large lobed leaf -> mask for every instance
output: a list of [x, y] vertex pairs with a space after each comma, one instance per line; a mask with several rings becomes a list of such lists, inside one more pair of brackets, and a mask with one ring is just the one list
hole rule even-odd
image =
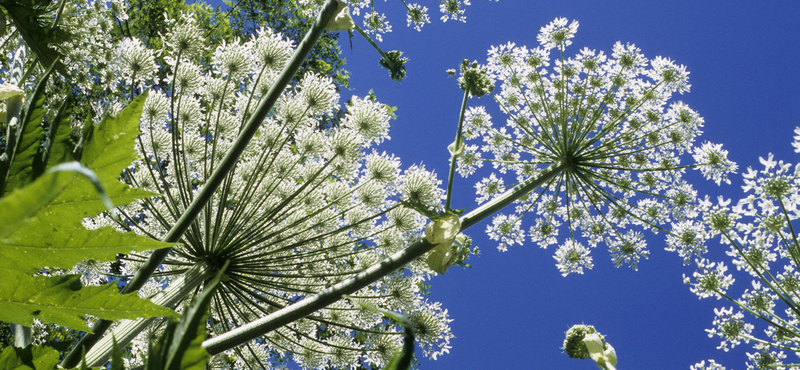
[[[30, 346], [23, 348], [18, 348], [11, 346], [5, 348], [0, 354], [0, 369], [7, 370], [55, 370], [59, 369], [58, 365], [60, 352], [55, 348], [44, 345]], [[73, 370], [84, 369], [90, 369], [87, 367], [73, 369]], [[90, 368], [99, 370], [101, 368]]]
[[[97, 195], [94, 184], [83, 176], [72, 173], [46, 173], [24, 188], [15, 190], [0, 200], [0, 278], [0, 320], [29, 326], [34, 317], [46, 322], [87, 331], [84, 313], [111, 320], [170, 315], [174, 312], [133, 295], [120, 295], [115, 284], [98, 287], [82, 287], [77, 276], [33, 277], [32, 273], [43, 267], [70, 268], [82, 260], [111, 261], [117, 254], [168, 247], [172, 245], [130, 233], [121, 233], [110, 227], [88, 231], [82, 224], [83, 218], [96, 216], [107, 208]], [[136, 99], [116, 117], [106, 119], [97, 127], [91, 126], [86, 130], [81, 163], [92, 170], [105, 187], [108, 197], [117, 205], [157, 194], [138, 189], [133, 189], [118, 181], [119, 175], [135, 158], [134, 143], [139, 131], [138, 126], [145, 95]]]
[[32, 369], [39, 370], [46, 370], [55, 369], [59, 359], [59, 352], [52, 348], [44, 346], [29, 346], [23, 349], [10, 346], [4, 349], [0, 355], [0, 369], [11, 370], [28, 370]]
[[175, 312], [134, 295], [120, 295], [116, 284], [108, 284], [101, 286], [82, 286], [79, 275], [45, 276], [32, 277], [20, 272], [4, 273], [0, 286], [0, 320], [27, 326], [31, 326], [34, 318], [44, 322], [53, 323], [75, 329], [90, 332], [86, 324], [84, 315], [87, 314], [111, 320], [127, 318], [163, 316], [178, 316]]
[[[172, 245], [131, 233], [121, 233], [110, 227], [87, 231], [82, 223], [82, 218], [95, 216], [106, 209], [89, 180], [79, 175], [51, 173], [41, 177], [24, 190], [13, 192], [0, 200], [0, 209], [8, 210], [0, 214], [0, 266], [26, 272], [33, 272], [43, 267], [70, 268], [79, 262], [87, 259], [103, 261], [113, 260], [116, 254], [164, 248]], [[144, 97], [135, 100], [116, 117], [104, 120], [98, 127], [91, 127], [85, 140], [81, 162], [95, 172], [112, 202], [118, 205], [157, 194], [138, 189], [134, 189], [118, 181], [119, 174], [135, 159], [133, 148], [135, 138], [139, 133], [138, 124]]]

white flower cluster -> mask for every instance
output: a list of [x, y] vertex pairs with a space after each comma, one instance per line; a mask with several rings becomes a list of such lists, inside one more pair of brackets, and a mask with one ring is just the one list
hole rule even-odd
[[[495, 126], [485, 107], [470, 107], [465, 114], [464, 135], [465, 140], [481, 140], [483, 145], [467, 144], [457, 162], [461, 176], [472, 175], [487, 162], [496, 171], [476, 185], [479, 202], [485, 202], [517, 186], [547, 175], [547, 182], [517, 201], [514, 216], [498, 215], [486, 231], [502, 251], [515, 244], [523, 244], [528, 237], [542, 247], [555, 244], [560, 226], [568, 228], [567, 241], [561, 244], [555, 254], [559, 270], [565, 274], [592, 267], [590, 250], [601, 243], [608, 246], [615, 266], [627, 265], [635, 269], [649, 254], [642, 232], [625, 229], [631, 226], [654, 231], [673, 220], [682, 221], [696, 213], [695, 191], [682, 178], [687, 168], [699, 168], [704, 176], [717, 182], [727, 181], [727, 174], [736, 170], [736, 166], [726, 158], [727, 152], [719, 146], [707, 143], [698, 148], [693, 145], [705, 122], [696, 112], [680, 101], [671, 101], [673, 94], [689, 91], [688, 74], [684, 68], [661, 56], [649, 61], [635, 45], [616, 42], [610, 55], [585, 47], [572, 57], [565, 56], [565, 48], [571, 44], [579, 22], [559, 18], [541, 29], [537, 39], [542, 46], [531, 48], [510, 43], [490, 48], [486, 62], [487, 76], [498, 84], [492, 94], [506, 116], [505, 125]], [[700, 233], [692, 233], [692, 224], [686, 224], [682, 234], [688, 245], [680, 247], [688, 251], [698, 249], [695, 242], [705, 237]], [[521, 226], [523, 216], [532, 219], [532, 228]]]
[[[58, 28], [60, 33], [68, 36], [64, 41], [49, 45], [62, 55], [59, 61], [64, 70], [50, 75], [50, 83], [46, 85], [45, 96], [45, 107], [47, 111], [45, 123], [54, 116], [58, 107], [67, 97], [67, 93], [62, 86], [70, 86], [69, 92], [75, 101], [88, 101], [91, 107], [73, 107], [74, 111], [91, 109], [95, 112], [78, 112], [86, 116], [92, 116], [96, 124], [104, 115], [117, 113], [122, 106], [108, 104], [104, 105], [98, 104], [96, 98], [118, 93], [116, 89], [117, 73], [124, 69], [127, 78], [130, 79], [132, 69], [140, 69], [141, 80], [146, 79], [152, 65], [148, 55], [136, 52], [140, 44], [129, 42], [121, 44], [115, 43], [112, 29], [117, 26], [116, 20], [124, 21], [128, 18], [123, 0], [100, 1], [92, 0], [82, 0], [69, 3], [65, 16], [59, 17]], [[0, 81], [18, 83], [18, 79], [25, 71], [14, 68], [15, 64], [29, 68], [29, 73], [23, 75], [28, 78], [20, 83], [24, 91], [32, 91], [46, 69], [38, 68], [35, 55], [27, 46], [12, 22], [8, 22], [9, 29], [0, 38], [0, 51], [4, 57], [0, 62]], [[117, 58], [114, 51], [118, 46], [130, 51], [127, 55], [133, 59], [125, 61]], [[85, 121], [74, 113], [71, 124], [78, 132]]]
[[[376, 11], [376, 4], [371, 1], [359, 0], [342, 0], [346, 2], [354, 19], [362, 16], [362, 21], [355, 22], [362, 24], [364, 32], [375, 35], [377, 41], [382, 41], [383, 35], [392, 32], [392, 26], [387, 18], [387, 14]], [[466, 23], [465, 8], [471, 5], [470, 0], [440, 0], [437, 5], [441, 14], [440, 19], [443, 23], [452, 20]], [[402, 1], [405, 10], [407, 26], [411, 27], [420, 32], [424, 26], [430, 22], [429, 8], [422, 4]], [[299, 0], [296, 5], [301, 9], [301, 13], [309, 17], [316, 14], [322, 2], [314, 0]]]
[[691, 366], [690, 365], [690, 370], [726, 370], [726, 368], [712, 359], [709, 359], [707, 364], [705, 360], [704, 360]]
[[[723, 340], [719, 348], [727, 350], [743, 342], [753, 341], [754, 353], [748, 353], [748, 369], [780, 368], [788, 352], [800, 356], [800, 347], [797, 340], [800, 335], [800, 248], [797, 235], [797, 221], [800, 216], [800, 166], [777, 160], [771, 154], [760, 159], [762, 169], [747, 168], [743, 176], [743, 189], [746, 195], [737, 201], [720, 197], [714, 202], [707, 198], [699, 201], [692, 218], [673, 223], [667, 237], [668, 250], [677, 252], [687, 264], [693, 258], [698, 267], [691, 278], [684, 276], [685, 281], [699, 298], [715, 297], [719, 299], [726, 299], [737, 307], [716, 309], [715, 328], [707, 330], [710, 336], [717, 336]], [[716, 238], [727, 247], [727, 261], [713, 261], [707, 243]], [[749, 281], [749, 287], [735, 293], [731, 292], [735, 278], [741, 281]], [[763, 328], [763, 336], [755, 335], [756, 323]], [[728, 271], [728, 265], [734, 266], [736, 271]]]
[[[353, 97], [340, 109], [338, 92], [331, 79], [309, 72], [284, 92], [242, 156], [183, 239], [164, 262], [162, 274], [180, 274], [198, 263], [217, 267], [230, 260], [226, 276], [211, 305], [212, 332], [218, 334], [301, 300], [360, 272], [421, 237], [426, 218], [413, 209], [440, 210], [443, 193], [434, 174], [417, 165], [401, 171], [399, 158], [377, 151], [374, 146], [389, 138], [389, 108], [370, 97]], [[116, 226], [161, 239], [181, 215], [232, 146], [240, 130], [250, 118], [293, 51], [293, 45], [268, 29], [259, 30], [250, 40], [226, 42], [216, 49], [208, 66], [196, 62], [202, 38], [193, 19], [187, 17], [174, 23], [166, 37], [164, 50], [151, 51], [130, 40], [116, 49], [122, 66], [119, 84], [135, 83], [149, 85], [141, 119], [141, 134], [137, 147], [141, 158], [125, 176], [133, 186], [164, 194], [119, 209], [124, 221]], [[363, 364], [381, 368], [401, 345], [399, 329], [384, 317], [344, 299], [300, 321], [282, 327], [264, 337], [227, 353], [239, 368], [269, 366], [268, 362], [291, 358], [305, 368], [357, 368]], [[422, 260], [353, 294], [352, 298], [380, 308], [407, 313], [414, 324], [418, 342], [425, 356], [434, 358], [448, 351], [451, 336], [447, 311], [424, 297], [419, 286], [431, 272]], [[155, 66], [166, 78], [161, 82], [149, 67], [151, 59], [136, 56], [163, 54], [166, 64]], [[147, 255], [128, 254], [123, 274], [132, 274]], [[324, 127], [324, 118], [339, 114], [342, 118], [336, 127]], [[94, 226], [113, 225], [113, 219], [97, 218], [91, 221]], [[146, 337], [140, 336], [133, 348], [146, 349]], [[146, 61], [147, 68], [131, 68], [133, 60]], [[165, 282], [156, 279], [148, 286], [154, 290]]]

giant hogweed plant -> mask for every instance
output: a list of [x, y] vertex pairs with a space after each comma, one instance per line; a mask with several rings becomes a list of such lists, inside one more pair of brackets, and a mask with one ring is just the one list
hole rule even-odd
[[634, 269], [649, 255], [643, 233], [648, 230], [659, 231], [671, 220], [684, 220], [695, 199], [695, 191], [682, 177], [687, 169], [699, 169], [705, 177], [720, 183], [736, 168], [720, 145], [705, 143], [695, 146], [704, 120], [684, 102], [671, 100], [674, 94], [687, 92], [690, 87], [686, 68], [662, 57], [648, 60], [635, 45], [616, 42], [610, 55], [586, 47], [570, 58], [566, 51], [578, 29], [578, 22], [559, 18], [541, 29], [537, 39], [541, 45], [531, 48], [511, 43], [490, 48], [485, 68], [487, 77], [498, 82], [499, 88], [488, 93], [498, 104], [505, 123], [497, 126], [484, 106], [462, 108], [464, 119], [463, 136], [456, 139], [458, 172], [463, 176], [470, 176], [485, 165], [494, 171], [475, 185], [478, 203], [485, 203], [522, 184], [551, 172], [557, 172], [541, 186], [516, 199], [511, 213], [497, 213], [486, 230], [501, 252], [529, 240], [543, 248], [557, 244], [554, 257], [561, 274], [582, 273], [594, 265], [590, 251], [599, 245], [607, 246], [615, 267], [627, 265]]
[[[720, 181], [733, 168], [719, 147], [711, 145], [692, 150], [697, 163], [683, 167], [670, 160], [690, 149], [698, 124], [690, 113], [661, 120], [662, 108], [673, 92], [687, 88], [684, 69], [658, 57], [650, 70], [635, 46], [619, 46], [608, 62], [600, 53], [594, 60], [558, 60], [551, 76], [539, 76], [547, 53], [507, 47], [509, 55], [497, 54], [500, 63], [485, 70], [465, 64], [461, 81], [464, 97], [453, 153], [446, 207], [438, 205], [442, 195], [433, 176], [417, 166], [400, 173], [396, 158], [366, 150], [386, 137], [388, 111], [371, 98], [353, 98], [346, 108], [342, 126], [321, 131], [312, 128], [318, 116], [335, 109], [338, 95], [329, 81], [314, 74], [306, 74], [297, 85], [283, 91], [311, 42], [305, 39], [280, 75], [273, 68], [287, 58], [289, 44], [267, 30], [244, 43], [234, 39], [216, 50], [211, 65], [195, 65], [191, 57], [198, 40], [190, 22], [184, 22], [166, 36], [165, 65], [155, 65], [152, 51], [130, 38], [116, 48], [113, 82], [129, 93], [125, 102], [149, 89], [139, 124], [143, 134], [135, 139], [141, 157], [123, 176], [130, 184], [158, 191], [163, 195], [121, 208], [117, 217], [99, 217], [85, 222], [92, 227], [109, 225], [179, 244], [146, 256], [132, 252], [124, 260], [124, 274], [137, 273], [124, 289], [155, 293], [155, 301], [172, 307], [197, 289], [224, 265], [221, 288], [212, 295], [210, 330], [216, 336], [202, 344], [212, 354], [225, 352], [242, 367], [281, 363], [290, 357], [305, 367], [353, 367], [363, 363], [380, 367], [399, 346], [400, 332], [387, 320], [353, 301], [407, 312], [424, 354], [434, 357], [448, 350], [447, 312], [420, 297], [417, 283], [431, 268], [441, 272], [464, 257], [464, 240], [458, 233], [513, 203], [529, 204], [525, 214], [536, 204], [565, 219], [570, 236], [560, 268], [571, 262], [576, 273], [587, 260], [572, 232], [584, 224], [574, 209], [582, 208], [609, 229], [622, 255], [642, 256], [641, 247], [634, 238], [624, 239], [618, 229], [636, 221], [655, 229], [660, 221], [646, 219], [643, 204], [632, 204], [630, 193], [670, 199], [679, 218], [684, 200], [692, 191], [678, 179], [685, 168], [696, 167]], [[518, 170], [518, 184], [491, 193], [483, 205], [465, 214], [449, 207], [456, 161], [467, 173], [476, 154], [462, 142], [481, 130], [494, 132], [466, 113], [468, 97], [489, 94], [494, 79], [505, 79], [524, 94], [526, 104], [503, 103], [522, 138], [513, 138], [496, 129], [494, 145], [506, 151], [496, 161], [499, 171]], [[140, 321], [120, 324], [93, 348], [92, 338], [81, 343], [90, 362], [100, 364], [113, 352], [115, 338], [127, 343], [152, 322]], [[560, 19], [542, 29], [540, 40], [545, 48], [564, 50], [578, 25]], [[506, 217], [488, 230], [503, 243], [519, 242], [517, 219]], [[330, 1], [310, 33], [319, 33], [337, 2]], [[151, 88], [158, 68], [167, 72], [166, 91]], [[434, 220], [422, 238], [419, 232], [423, 214]], [[664, 189], [677, 183], [687, 190], [672, 195]], [[659, 159], [658, 165], [638, 158], [641, 152]], [[101, 320], [92, 330], [102, 333], [111, 323]], [[616, 225], [605, 214], [612, 209], [621, 215]], [[513, 76], [525, 71], [529, 89]], [[575, 78], [579, 64], [585, 68], [585, 76]], [[655, 173], [655, 180], [631, 173]], [[534, 117], [514, 116], [519, 109]], [[125, 104], [106, 100], [106, 107]], [[415, 261], [427, 253], [426, 264]], [[161, 280], [148, 280], [155, 271]], [[348, 293], [354, 300], [340, 301]]]
[[[203, 346], [212, 354], [267, 333], [336, 301], [341, 295], [358, 290], [387, 273], [423, 256], [431, 267], [443, 270], [460, 257], [459, 233], [512, 204], [516, 204], [514, 216], [498, 215], [487, 229], [489, 236], [499, 241], [501, 249], [530, 237], [535, 241], [547, 240], [544, 245], [555, 243], [559, 227], [569, 234], [556, 253], [557, 266], [563, 274], [578, 273], [591, 266], [591, 259], [581, 237], [592, 247], [600, 243], [608, 245], [615, 265], [628, 264], [635, 268], [647, 253], [640, 232], [625, 229], [630, 226], [670, 233], [663, 225], [671, 219], [684, 220], [689, 214], [696, 194], [681, 177], [687, 169], [699, 169], [704, 176], [717, 182], [727, 181], [727, 175], [736, 169], [721, 146], [708, 143], [694, 146], [703, 119], [681, 102], [668, 103], [673, 93], [688, 91], [688, 71], [665, 58], [646, 59], [634, 45], [617, 43], [611, 56], [586, 49], [573, 59], [563, 54], [577, 28], [577, 22], [558, 19], [542, 28], [539, 37], [541, 47], [530, 49], [508, 45], [492, 49], [486, 67], [464, 62], [459, 82], [464, 94], [456, 137], [451, 147], [451, 167], [444, 211], [426, 230], [426, 237], [359, 274], [317, 294], [232, 331], [206, 341]], [[501, 174], [514, 173], [513, 184], [503, 185], [495, 174], [477, 185], [482, 206], [465, 213], [451, 208], [454, 175], [457, 169], [463, 174], [471, 174], [486, 160]], [[480, 108], [467, 109], [469, 97], [493, 94], [508, 115], [510, 128], [492, 128], [487, 114]], [[522, 216], [534, 216], [534, 226], [528, 234], [521, 231]], [[486, 143], [481, 149], [465, 144], [464, 140], [483, 137]], [[562, 55], [550, 62], [549, 51], [554, 49]], [[500, 92], [493, 92], [494, 80], [502, 81]], [[481, 159], [480, 149], [494, 158]], [[545, 69], [552, 63], [553, 71]]]
[[[132, 185], [158, 192], [164, 196], [119, 208], [120, 221], [105, 216], [87, 221], [93, 226], [111, 225], [163, 240], [216, 171], [224, 165], [222, 161], [249, 120], [257, 122], [254, 137], [225, 176], [171, 253], [161, 260], [155, 276], [185, 276], [172, 282], [158, 302], [171, 307], [200, 287], [207, 274], [229, 262], [225, 276], [211, 303], [211, 333], [219, 334], [288, 305], [367, 268], [418, 237], [425, 220], [409, 206], [434, 211], [442, 198], [433, 175], [418, 166], [400, 172], [398, 158], [371, 149], [387, 138], [391, 109], [369, 96], [350, 98], [338, 126], [321, 130], [318, 121], [339, 109], [339, 95], [330, 79], [307, 72], [295, 86], [277, 92], [274, 111], [257, 118], [256, 107], [270, 99], [271, 90], [292, 53], [293, 45], [265, 28], [244, 43], [236, 39], [217, 48], [208, 67], [194, 62], [203, 42], [193, 22], [178, 23], [165, 37], [164, 65], [156, 66], [153, 52], [134, 40], [124, 40], [117, 51], [120, 86], [142, 83], [149, 92], [144, 105], [137, 146], [142, 158], [125, 174]], [[401, 332], [377, 314], [348, 301], [341, 301], [301, 321], [281, 328], [274, 334], [229, 352], [241, 368], [288, 355], [305, 367], [351, 367], [363, 361], [380, 367], [400, 348]], [[430, 270], [414, 265], [351, 294], [352, 298], [385, 309], [412, 312], [409, 319], [421, 328], [417, 338], [427, 356], [435, 357], [448, 349], [447, 312], [421, 296], [418, 285]], [[124, 344], [142, 332], [133, 349], [146, 349], [147, 321], [120, 324], [86, 354], [89, 365], [103, 363], [113, 339]], [[122, 275], [133, 275], [150, 255], [133, 253], [123, 258]], [[157, 69], [166, 69], [168, 91], [154, 88]], [[164, 281], [151, 279], [147, 290], [156, 292]]]

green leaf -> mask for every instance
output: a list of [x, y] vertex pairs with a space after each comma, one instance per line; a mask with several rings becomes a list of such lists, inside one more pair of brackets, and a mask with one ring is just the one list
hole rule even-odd
[[[67, 163], [54, 167], [28, 186], [14, 191], [0, 200], [0, 245], [0, 320], [30, 326], [33, 318], [75, 329], [90, 331], [85, 322], [84, 314], [112, 320], [171, 315], [175, 312], [133, 295], [120, 295], [115, 284], [96, 287], [82, 287], [77, 276], [43, 276], [31, 277], [31, 273], [44, 266], [68, 268], [85, 259], [102, 260], [113, 260], [117, 254], [172, 246], [131, 233], [121, 233], [110, 227], [88, 231], [82, 224], [82, 218], [95, 216], [106, 209], [109, 199], [118, 205], [155, 194], [137, 189], [132, 189], [117, 180], [122, 170], [135, 159], [134, 142], [145, 96], [141, 96], [123, 110], [119, 116], [104, 120], [99, 127], [88, 128], [81, 163], [95, 170], [97, 177], [91, 180], [69, 171], [95, 176], [90, 171], [76, 163]], [[107, 198], [105, 202], [95, 194], [100, 182], [106, 185]]]
[[45, 151], [40, 160], [34, 168], [35, 174], [38, 177], [46, 170], [56, 165], [74, 160], [73, 153], [74, 146], [71, 137], [72, 129], [70, 123], [72, 111], [72, 105], [69, 99], [63, 102], [51, 124], [48, 133], [48, 138], [44, 146]]
[[44, 134], [42, 123], [45, 113], [44, 105], [45, 99], [44, 91], [53, 69], [50, 69], [40, 78], [33, 92], [20, 120], [21, 124], [19, 134], [14, 142], [8, 144], [14, 147], [8, 149], [11, 160], [8, 171], [0, 181], [5, 181], [3, 187], [3, 195], [15, 189], [23, 187], [34, 180], [33, 166], [39, 152], [40, 145], [44, 139]]
[[10, 322], [31, 327], [34, 317], [45, 323], [51, 323], [83, 331], [90, 332], [85, 322], [85, 313], [109, 320], [132, 319], [143, 317], [166, 316], [178, 316], [175, 312], [134, 295], [121, 295], [115, 283], [98, 286], [82, 287], [79, 275], [47, 276], [38, 276], [32, 277], [17, 271], [3, 272], [3, 277], [0, 281], [0, 321]]
[[11, 370], [25, 370], [29, 369], [42, 370], [46, 370], [55, 369], [59, 359], [59, 352], [52, 348], [45, 346], [29, 346], [24, 349], [10, 346], [4, 349], [0, 355], [0, 369]]
[[115, 338], [111, 338], [113, 339], [113, 343], [111, 351], [111, 361], [110, 370], [125, 370], [123, 356], [122, 351], [119, 346]]
[[[111, 226], [89, 231], [82, 224], [83, 218], [95, 216], [107, 209], [102, 199], [96, 195], [95, 184], [84, 176], [51, 174], [42, 176], [27, 188], [13, 192], [0, 200], [0, 209], [6, 210], [0, 216], [0, 278], [8, 268], [30, 273], [44, 267], [70, 268], [79, 262], [88, 259], [102, 261], [113, 261], [116, 254], [164, 248], [172, 245], [131, 233], [120, 233]], [[110, 200], [118, 205], [156, 194], [139, 189], [134, 189], [118, 181], [119, 174], [135, 159], [134, 141], [139, 132], [138, 125], [145, 96], [141, 96], [122, 111], [118, 117], [106, 119], [97, 127], [91, 127], [85, 140], [81, 162], [96, 173], [97, 177], [104, 186]]]

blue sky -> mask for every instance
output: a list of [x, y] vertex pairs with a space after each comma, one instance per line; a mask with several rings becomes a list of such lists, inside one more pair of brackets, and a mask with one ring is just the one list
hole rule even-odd
[[[406, 27], [401, 2], [374, 2], [377, 11], [388, 13], [394, 29], [380, 45], [386, 50], [401, 49], [409, 59], [407, 79], [398, 84], [377, 64], [378, 56], [360, 36], [353, 37], [353, 49], [343, 45], [346, 68], [352, 72], [351, 93], [362, 96], [373, 88], [380, 101], [398, 107], [391, 140], [382, 149], [399, 155], [405, 166], [422, 162], [446, 180], [448, 161], [447, 145], [453, 140], [462, 93], [444, 70], [457, 67], [462, 59], [484, 61], [489, 47], [510, 41], [534, 47], [539, 28], [559, 16], [578, 20], [581, 24], [570, 50], [574, 52], [585, 46], [609, 52], [615, 41], [636, 43], [649, 59], [661, 54], [689, 67], [692, 92], [678, 97], [706, 118], [703, 140], [722, 143], [741, 168], [760, 166], [757, 158], [771, 152], [788, 162], [798, 162], [790, 144], [793, 128], [800, 125], [800, 50], [800, 1], [747, 2], [743, 1], [552, 1], [472, 0], [465, 24], [434, 20], [419, 33]], [[702, 359], [715, 358], [729, 368], [744, 369], [746, 345], [727, 353], [714, 349], [720, 341], [706, 337], [704, 329], [712, 327], [713, 309], [725, 302], [697, 299], [682, 282], [682, 274], [691, 274], [692, 268], [683, 266], [677, 255], [664, 251], [663, 234], [649, 238], [650, 259], [642, 262], [638, 271], [613, 267], [607, 250], [593, 250], [595, 268], [582, 275], [560, 276], [552, 258], [553, 249], [543, 250], [531, 245], [513, 247], [501, 254], [484, 234], [485, 222], [469, 230], [483, 254], [470, 260], [472, 269], [451, 268], [445, 276], [434, 277], [432, 297], [449, 310], [455, 337], [450, 355], [422, 363], [421, 369], [595, 369], [593, 362], [568, 359], [560, 348], [564, 333], [574, 323], [594, 324], [617, 350], [620, 369], [685, 369]], [[694, 175], [690, 178], [702, 194], [741, 198], [741, 176], [736, 174], [732, 185], [719, 187]], [[456, 179], [453, 206], [474, 209], [474, 184], [481, 176]], [[431, 9], [431, 18], [438, 18], [435, 2], [421, 1]], [[496, 109], [492, 100], [472, 102]], [[712, 253], [722, 254], [720, 245], [711, 242]], [[741, 279], [739, 289], [750, 284]]]

